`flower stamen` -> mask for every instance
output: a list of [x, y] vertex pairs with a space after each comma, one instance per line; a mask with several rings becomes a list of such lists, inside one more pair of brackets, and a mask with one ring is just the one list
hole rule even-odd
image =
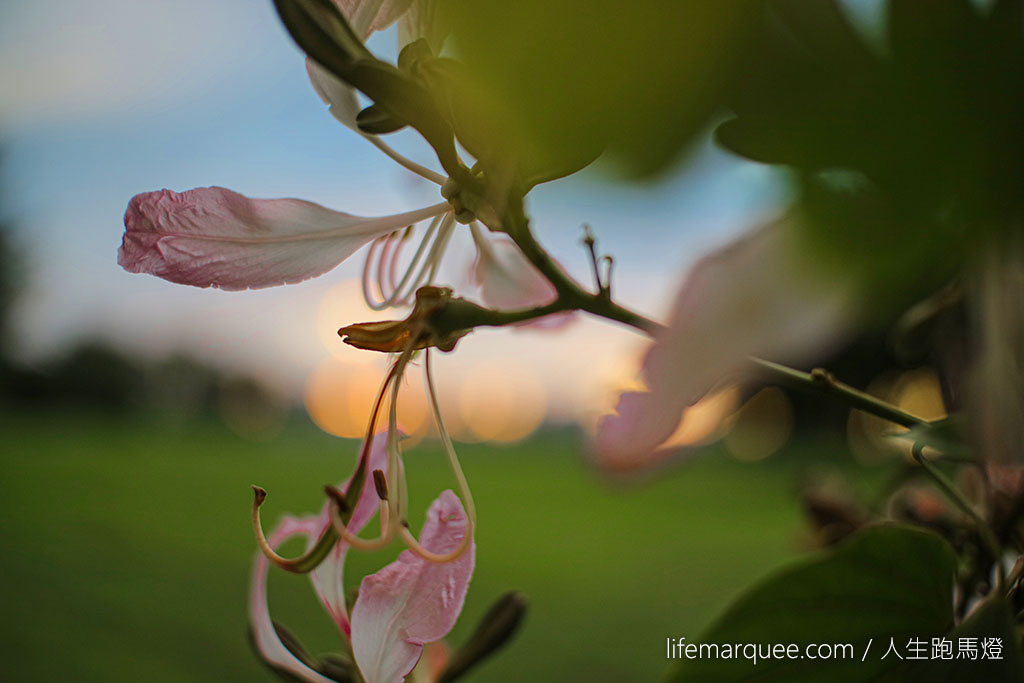
[[449, 434], [441, 416], [438, 398], [430, 364], [430, 350], [426, 349], [424, 367], [428, 397], [432, 415], [439, 432], [444, 449], [467, 513], [467, 529], [460, 544], [451, 552], [444, 554], [434, 553], [423, 547], [408, 529], [408, 524], [403, 516], [399, 530], [399, 534], [410, 550], [425, 560], [434, 563], [444, 563], [453, 561], [462, 555], [469, 547], [472, 541], [476, 523], [476, 515], [475, 504], [467, 481], [456, 454]]

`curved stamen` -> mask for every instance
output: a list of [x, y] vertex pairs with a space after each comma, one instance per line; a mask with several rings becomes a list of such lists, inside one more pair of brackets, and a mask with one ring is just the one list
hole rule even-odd
[[449, 212], [445, 217], [435, 243], [435, 248], [431, 254], [429, 275], [425, 284], [429, 285], [433, 283], [435, 277], [443, 255], [449, 241], [454, 231], [455, 221], [455, 217], [453, 213]]
[[456, 455], [452, 441], [441, 416], [435, 385], [433, 380], [430, 359], [430, 350], [427, 349], [424, 367], [429, 401], [432, 413], [454, 477], [467, 512], [467, 526], [465, 535], [459, 545], [449, 553], [439, 554], [425, 549], [411, 533], [405, 521], [400, 525], [399, 534], [410, 550], [425, 560], [436, 563], [450, 562], [458, 558], [468, 549], [473, 537], [476, 523], [476, 515], [475, 504], [466, 478]]
[[446, 214], [443, 214], [432, 219], [410, 263], [398, 284], [394, 288], [397, 305], [404, 305], [411, 302], [411, 298], [415, 293], [418, 283], [414, 282], [412, 288], [407, 286], [419, 266], [420, 262]]
[[388, 156], [408, 170], [426, 179], [439, 185], [443, 185], [447, 179], [442, 175], [415, 162], [400, 154], [377, 136], [373, 135], [365, 135], [363, 136]]
[[[390, 514], [391, 500], [381, 502], [382, 510], [388, 507], [387, 524], [383, 515], [381, 522], [382, 534], [376, 539], [364, 539], [349, 531], [341, 511], [343, 507], [353, 507], [359, 499], [362, 489], [366, 482], [369, 454], [384, 398], [390, 386], [393, 392], [398, 380], [399, 364], [395, 363], [386, 375], [378, 392], [371, 415], [358, 466], [348, 493], [343, 496], [335, 487], [329, 485], [324, 489], [330, 499], [329, 514], [331, 522], [330, 529], [353, 547], [366, 550], [378, 549], [389, 544], [394, 537], [394, 526], [390, 520], [395, 516]], [[354, 487], [356, 492], [353, 499], [352, 492]], [[389, 443], [393, 435], [388, 434]]]
[[421, 330], [414, 328], [411, 332], [409, 346], [403, 351], [395, 363], [396, 379], [392, 387], [391, 402], [389, 413], [389, 427], [387, 449], [389, 460], [389, 469], [392, 479], [396, 484], [394, 499], [394, 511], [396, 520], [404, 519], [407, 507], [408, 491], [401, 455], [401, 449], [398, 440], [397, 411], [397, 403], [402, 374], [413, 354], [413, 345], [420, 334]]
[[[269, 543], [263, 530], [260, 513], [260, 509], [267, 496], [267, 492], [259, 486], [253, 486], [254, 494], [251, 521], [259, 548], [270, 561], [281, 568], [294, 573], [308, 573], [317, 567], [326, 557], [340, 536], [350, 535], [342, 519], [340, 527], [345, 529], [346, 534], [340, 534], [335, 524], [327, 526], [309, 551], [296, 558], [286, 558], [277, 553]], [[354, 505], [358, 500], [365, 482], [370, 450], [374, 440], [376, 425], [385, 393], [395, 376], [393, 367], [385, 377], [379, 390], [363, 442], [357, 467], [351, 480], [347, 493], [343, 495], [333, 486], [329, 487], [339, 509], [338, 520], [344, 514], [350, 516]], [[393, 531], [389, 538], [389, 542], [394, 535]], [[335, 512], [335, 507], [331, 507], [331, 511]]]
[[432, 374], [430, 349], [426, 349], [424, 369], [431, 412], [433, 416], [441, 438], [448, 460], [449, 465], [457, 484], [459, 491], [465, 505], [469, 519], [475, 524], [476, 520], [475, 504], [466, 478], [460, 464], [451, 439], [441, 415], [436, 389]]
[[398, 239], [392, 256], [390, 260], [386, 279], [393, 296], [397, 293], [397, 271], [401, 256], [405, 246], [411, 238], [415, 230], [415, 226], [411, 225], [402, 231]]
[[[394, 537], [394, 531], [390, 522], [390, 517], [387, 513], [388, 502], [382, 500], [380, 504], [382, 519], [382, 531], [380, 536], [374, 539], [364, 539], [349, 531], [341, 515], [341, 500], [340, 495], [334, 487], [327, 486], [324, 491], [330, 498], [329, 510], [330, 526], [340, 538], [354, 548], [370, 551], [380, 549], [390, 544]], [[389, 522], [385, 529], [384, 520], [386, 516]]]
[[289, 572], [303, 574], [312, 571], [324, 560], [334, 545], [338, 538], [333, 529], [329, 526], [323, 531], [312, 548], [301, 556], [294, 558], [286, 558], [278, 554], [269, 543], [263, 531], [260, 516], [260, 508], [267, 496], [267, 491], [257, 486], [253, 486], [254, 498], [252, 509], [252, 523], [259, 548], [270, 561], [277, 566]]
[[379, 245], [386, 237], [381, 237], [372, 241], [367, 250], [366, 258], [363, 269], [361, 281], [363, 297], [368, 306], [373, 310], [380, 310], [385, 307], [379, 302], [377, 302], [371, 291], [372, 272], [374, 260], [374, 256]]
[[385, 237], [377, 264], [376, 274], [376, 281], [378, 290], [385, 301], [391, 299], [394, 293], [388, 294], [385, 282], [385, 275], [388, 269], [392, 255], [392, 250], [398, 237], [400, 237], [400, 232], [396, 231], [389, 234]]
[[[423, 283], [430, 265], [440, 258], [438, 241], [440, 237], [439, 228], [444, 228], [444, 221], [451, 213], [437, 215], [431, 220], [413, 257], [397, 284], [395, 282], [401, 251], [405, 241], [411, 237], [415, 227], [411, 226], [401, 236], [396, 248], [392, 252], [390, 240], [398, 238], [398, 232], [376, 239], [369, 247], [362, 275], [362, 284], [364, 300], [372, 310], [382, 310], [394, 306], [403, 306], [412, 303], [416, 291]], [[378, 287], [380, 299], [372, 293], [372, 283], [375, 279]], [[432, 247], [426, 260], [421, 264], [428, 247]], [[384, 285], [385, 280], [390, 280], [390, 288]], [[379, 247], [383, 247], [379, 257], [376, 253]], [[376, 263], [376, 277], [374, 277], [374, 267]], [[386, 293], [387, 288], [391, 290], [390, 294]]]

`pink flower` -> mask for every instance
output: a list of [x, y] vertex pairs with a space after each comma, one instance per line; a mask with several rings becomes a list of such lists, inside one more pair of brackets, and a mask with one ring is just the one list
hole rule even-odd
[[[554, 302], [557, 298], [557, 292], [554, 286], [528, 261], [519, 248], [509, 237], [489, 237], [474, 223], [471, 232], [478, 252], [471, 272], [472, 280], [478, 285], [482, 302], [492, 308], [510, 310], [539, 307]], [[526, 323], [528, 327], [550, 329], [561, 328], [574, 317], [572, 311], [554, 314]]]
[[[449, 632], [462, 609], [474, 565], [475, 545], [472, 541], [466, 551], [450, 562], [431, 562], [407, 549], [396, 561], [362, 580], [350, 621], [344, 598], [343, 566], [348, 544], [342, 539], [311, 575], [315, 591], [345, 637], [349, 640], [356, 663], [367, 683], [399, 682], [415, 667], [426, 643], [439, 640]], [[267, 577], [269, 562], [264, 553], [258, 553], [253, 570], [250, 597], [250, 615], [257, 647], [267, 662], [304, 680], [316, 683], [330, 683], [327, 679], [287, 650], [274, 630], [267, 603]], [[436, 554], [450, 553], [461, 545], [469, 528], [468, 518], [458, 498], [450, 491], [444, 491], [429, 509], [420, 538], [423, 549]], [[270, 535], [269, 544], [275, 548], [297, 534], [306, 536], [308, 551], [330, 523], [329, 507], [325, 506], [320, 515], [301, 518], [285, 517]], [[358, 533], [370, 519], [378, 503], [374, 487], [368, 482], [364, 487], [348, 525], [349, 532]], [[370, 455], [369, 470], [387, 468], [386, 437], [379, 434]]]
[[449, 207], [444, 203], [402, 214], [368, 219], [335, 211], [300, 199], [251, 199], [225, 188], [209, 187], [178, 193], [167, 190], [136, 195], [130, 202], [125, 215], [126, 230], [118, 255], [118, 264], [130, 272], [152, 274], [175, 283], [232, 290], [259, 288], [303, 281], [327, 272], [368, 242], [406, 226], [442, 213]]
[[614, 415], [605, 416], [597, 426], [594, 449], [597, 462], [616, 470], [651, 465], [672, 454], [672, 450], [660, 448], [678, 426], [683, 411], [715, 386], [743, 372], [751, 355], [787, 363], [814, 361], [847, 335], [855, 319], [849, 285], [821, 280], [800, 262], [788, 223], [780, 221], [759, 228], [701, 259], [692, 269], [677, 296], [667, 328], [656, 337], [643, 362], [643, 373], [649, 391], [623, 393]]
[[[426, 643], [439, 640], [450, 631], [462, 609], [474, 566], [475, 548], [472, 544], [469, 550], [451, 562], [432, 563], [409, 550], [402, 551], [397, 561], [362, 580], [358, 597], [352, 611], [352, 648], [355, 659], [367, 683], [400, 681], [414, 668]], [[467, 533], [467, 516], [457, 496], [448, 489], [429, 508], [425, 525], [421, 533], [421, 544], [431, 552], [442, 554], [455, 551]]]

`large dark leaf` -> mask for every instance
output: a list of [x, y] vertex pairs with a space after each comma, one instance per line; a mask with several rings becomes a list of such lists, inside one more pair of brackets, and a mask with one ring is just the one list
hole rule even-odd
[[[959, 683], [966, 680], [975, 683], [1024, 683], [1024, 657], [1021, 652], [1020, 641], [1009, 606], [1003, 599], [990, 599], [980, 606], [959, 626], [945, 637], [951, 643], [952, 659], [929, 659], [909, 671], [908, 680], [919, 680], [931, 683]], [[961, 657], [961, 639], [967, 639], [974, 644], [975, 658]], [[985, 646], [985, 642], [994, 639], [998, 642], [998, 659], [995, 650]]]
[[605, 149], [629, 172], [642, 174], [664, 168], [705, 125], [720, 103], [724, 84], [732, 78], [760, 4], [754, 0], [673, 0], [640, 0], [629, 3], [618, 0], [583, 0], [552, 2], [548, 0], [479, 0], [460, 2], [447, 2], [452, 20], [454, 49], [469, 71], [482, 98], [505, 117], [496, 127], [515, 135], [536, 169], [571, 169]]
[[741, 656], [732, 658], [683, 659], [671, 680], [691, 682], [717, 681], [814, 682], [863, 682], [898, 673], [894, 670], [907, 663], [892, 654], [883, 659], [891, 637], [902, 655], [911, 636], [927, 639], [946, 632], [953, 626], [952, 597], [955, 557], [947, 542], [928, 532], [895, 524], [868, 527], [834, 549], [766, 580], [743, 596], [695, 643], [754, 644], [797, 644], [799, 654], [806, 654], [807, 645], [853, 646], [845, 657], [758, 658], [757, 664]]

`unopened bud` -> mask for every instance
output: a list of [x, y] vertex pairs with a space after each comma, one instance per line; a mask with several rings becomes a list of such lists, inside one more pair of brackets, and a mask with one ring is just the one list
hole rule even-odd
[[481, 619], [473, 633], [468, 640], [451, 658], [448, 665], [438, 678], [436, 683], [448, 683], [455, 680], [490, 654], [504, 646], [517, 630], [526, 611], [527, 603], [525, 595], [519, 591], [510, 591], [499, 598]]
[[354, 683], [360, 679], [357, 677], [356, 668], [352, 661], [339, 655], [333, 654], [322, 655], [319, 663], [318, 670], [326, 677], [339, 683]]

